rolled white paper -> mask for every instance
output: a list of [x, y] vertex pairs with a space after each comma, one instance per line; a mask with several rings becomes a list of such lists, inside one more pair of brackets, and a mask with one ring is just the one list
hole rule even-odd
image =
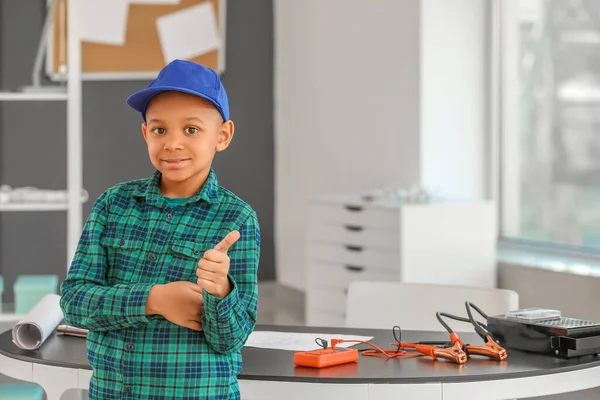
[[60, 296], [55, 294], [48, 294], [43, 297], [22, 319], [17, 322], [12, 331], [13, 341], [19, 348], [27, 350], [33, 350], [38, 349], [60, 324], [64, 318], [60, 305]]

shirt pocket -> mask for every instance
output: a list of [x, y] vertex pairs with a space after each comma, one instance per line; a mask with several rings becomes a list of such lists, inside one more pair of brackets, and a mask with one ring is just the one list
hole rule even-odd
[[196, 272], [198, 267], [198, 263], [206, 251], [215, 246], [211, 243], [206, 243], [181, 240], [174, 240], [171, 245], [171, 255], [169, 265], [165, 275], [166, 283], [178, 281], [188, 281], [193, 283], [197, 282]]
[[125, 283], [137, 283], [140, 273], [139, 267], [141, 263], [144, 241], [140, 239], [132, 239], [123, 234], [115, 234], [117, 235], [103, 236], [100, 240], [100, 244], [105, 249], [108, 263], [107, 274], [106, 272], [108, 284]]

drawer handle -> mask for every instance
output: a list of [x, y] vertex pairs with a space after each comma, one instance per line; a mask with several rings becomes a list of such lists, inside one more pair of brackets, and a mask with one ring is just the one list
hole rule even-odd
[[355, 272], [362, 272], [364, 271], [364, 267], [351, 265], [346, 265], [345, 268], [350, 271]]
[[346, 224], [345, 229], [349, 231], [359, 232], [364, 230], [364, 227], [360, 226], [352, 225], [347, 225]]
[[347, 205], [345, 206], [346, 210], [354, 212], [359, 212], [363, 210], [363, 207], [361, 206], [351, 205]]
[[349, 245], [345, 245], [345, 247], [348, 251], [352, 251], [357, 252], [363, 251], [363, 247], [361, 246]]

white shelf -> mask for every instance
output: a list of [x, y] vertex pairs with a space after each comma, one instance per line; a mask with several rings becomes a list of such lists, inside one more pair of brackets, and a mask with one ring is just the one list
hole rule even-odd
[[18, 322], [23, 316], [23, 315], [11, 313], [0, 313], [0, 322]]
[[68, 209], [67, 203], [60, 203], [26, 203], [0, 204], [0, 212], [6, 212], [29, 211], [62, 211]]
[[67, 233], [66, 241], [67, 259], [67, 272], [75, 253], [83, 225], [82, 205], [88, 198], [78, 201], [74, 193], [83, 193], [82, 182], [82, 94], [80, 20], [80, 0], [66, 0], [66, 7], [69, 11], [66, 16], [65, 27], [68, 32], [65, 49], [67, 70], [64, 85], [50, 85], [42, 86], [39, 80], [41, 76], [44, 57], [48, 55], [46, 46], [44, 42], [51, 38], [52, 28], [53, 12], [57, 2], [49, 0], [45, 18], [39, 45], [34, 64], [34, 71], [30, 85], [12, 93], [8, 88], [0, 89], [0, 101], [44, 102], [49, 101], [64, 101], [66, 106], [66, 189], [68, 193], [67, 199], [57, 198], [57, 202], [45, 202], [7, 203], [5, 199], [0, 204], [0, 212], [9, 211], [66, 211]]
[[38, 93], [32, 92], [0, 92], [0, 101], [67, 101], [67, 92], [42, 92]]

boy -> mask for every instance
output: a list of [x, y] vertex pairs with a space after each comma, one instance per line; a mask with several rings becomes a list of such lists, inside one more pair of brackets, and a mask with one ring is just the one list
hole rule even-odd
[[257, 271], [259, 259], [260, 232], [255, 212], [235, 195], [219, 186], [211, 165], [215, 153], [225, 150], [232, 140], [235, 128], [229, 117], [228, 98], [218, 76], [213, 70], [191, 62], [176, 60], [165, 67], [149, 87], [130, 96], [126, 103], [143, 115], [142, 131], [155, 172], [151, 178], [122, 183], [110, 188], [98, 198], [85, 225], [68, 276], [61, 286], [61, 305], [67, 324], [88, 329], [88, 358], [93, 369], [89, 399], [236, 399], [240, 397], [237, 380], [242, 364], [240, 351], [255, 325], [257, 306]]

